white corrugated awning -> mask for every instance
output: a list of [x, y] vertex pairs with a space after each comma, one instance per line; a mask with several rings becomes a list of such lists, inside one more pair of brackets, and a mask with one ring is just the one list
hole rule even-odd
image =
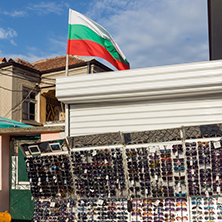
[[222, 91], [222, 60], [217, 61], [213, 61], [198, 63], [150, 68], [139, 69], [104, 73], [87, 75], [74, 76], [58, 78], [56, 80], [56, 95], [59, 100], [67, 104], [91, 103], [98, 102], [108, 102], [113, 101], [117, 102], [126, 101], [132, 101], [170, 98], [210, 94], [214, 94]]
[[179, 127], [183, 126], [210, 124], [217, 123], [222, 121], [222, 60], [205, 62], [161, 67], [130, 70], [88, 75], [57, 78], [56, 95], [60, 101], [70, 105], [68, 127], [70, 136], [120, 131], [125, 132], [139, 131]]

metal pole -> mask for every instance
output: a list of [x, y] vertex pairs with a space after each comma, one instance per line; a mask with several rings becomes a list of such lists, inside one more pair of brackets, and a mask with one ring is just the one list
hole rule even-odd
[[68, 76], [69, 62], [69, 55], [67, 53], [66, 58], [66, 76]]

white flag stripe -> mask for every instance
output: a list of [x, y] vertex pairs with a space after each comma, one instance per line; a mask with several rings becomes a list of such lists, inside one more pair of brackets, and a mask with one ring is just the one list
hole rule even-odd
[[71, 9], [69, 9], [69, 24], [72, 25], [83, 25], [89, 28], [95, 32], [96, 33], [103, 38], [108, 40], [113, 43], [113, 44], [117, 51], [124, 60], [126, 59], [125, 55], [123, 53], [120, 49], [118, 45], [115, 42], [110, 34], [101, 26], [95, 22], [78, 12]]

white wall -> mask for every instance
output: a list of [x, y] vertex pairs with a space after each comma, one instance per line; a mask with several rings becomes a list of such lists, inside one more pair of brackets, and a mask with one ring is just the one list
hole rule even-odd
[[222, 95], [220, 94], [203, 99], [199, 98], [194, 98], [187, 100], [184, 98], [179, 100], [138, 102], [129, 104], [93, 105], [95, 106], [72, 105], [70, 115], [70, 128], [71, 136], [78, 135], [120, 131], [125, 132], [140, 131], [179, 127], [183, 125], [197, 125], [222, 122]]

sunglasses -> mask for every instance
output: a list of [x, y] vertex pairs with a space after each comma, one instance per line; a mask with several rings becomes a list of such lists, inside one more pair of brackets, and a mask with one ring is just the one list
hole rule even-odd
[[159, 150], [161, 154], [167, 153], [165, 154], [167, 154], [171, 153], [171, 149], [161, 149]]
[[154, 163], [154, 161], [150, 161], [150, 166], [151, 168], [158, 167], [160, 166], [160, 162], [156, 160]]
[[185, 180], [185, 176], [179, 176], [181, 177], [176, 176], [174, 177], [175, 181], [181, 181]]
[[185, 171], [185, 167], [184, 166], [180, 166], [180, 167], [175, 166], [174, 169], [175, 172], [182, 171], [180, 172], [184, 172]]
[[213, 211], [204, 211], [204, 215], [209, 215], [207, 214], [211, 215], [214, 215], [216, 213]]
[[167, 162], [165, 163], [171, 163], [172, 162], [172, 158], [162, 158], [161, 161], [163, 163]]
[[172, 148], [173, 148], [172, 151], [175, 155], [175, 153], [182, 154], [183, 154], [183, 149], [182, 144], [177, 144], [179, 145], [173, 145]]
[[176, 220], [181, 221], [188, 220], [188, 217], [187, 216], [179, 217], [180, 216], [176, 217]]
[[195, 200], [191, 201], [191, 204], [194, 205], [201, 205], [202, 203], [202, 201], [193, 201]]
[[173, 182], [173, 177], [171, 176], [163, 176], [162, 178], [164, 182]]
[[173, 176], [173, 172], [171, 171], [162, 171], [162, 176], [165, 177], [172, 177]]
[[178, 202], [177, 201], [176, 206], [187, 206], [187, 203], [185, 202]]
[[196, 210], [197, 211], [192, 211], [192, 214], [195, 215], [202, 215], [202, 211]]
[[176, 208], [176, 211], [187, 211], [187, 208], [183, 207], [181, 208]]
[[175, 197], [179, 198], [180, 197], [184, 198], [185, 197], [187, 196], [187, 193], [175, 193]]
[[185, 185], [185, 180], [176, 180], [175, 183], [176, 185], [179, 184]]

